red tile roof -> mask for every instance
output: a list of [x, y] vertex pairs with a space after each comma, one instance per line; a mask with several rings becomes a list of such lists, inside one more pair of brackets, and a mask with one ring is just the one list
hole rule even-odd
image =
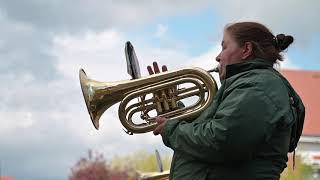
[[281, 72], [288, 80], [297, 92], [302, 99], [306, 109], [306, 114], [303, 132], [303, 135], [308, 136], [320, 136], [320, 71], [315, 71], [293, 70], [282, 70]]
[[13, 177], [9, 176], [0, 176], [0, 180], [13, 180]]

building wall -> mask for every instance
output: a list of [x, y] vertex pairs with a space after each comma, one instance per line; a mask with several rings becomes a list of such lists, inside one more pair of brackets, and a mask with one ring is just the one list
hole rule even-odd
[[13, 177], [9, 176], [0, 176], [0, 180], [13, 180]]

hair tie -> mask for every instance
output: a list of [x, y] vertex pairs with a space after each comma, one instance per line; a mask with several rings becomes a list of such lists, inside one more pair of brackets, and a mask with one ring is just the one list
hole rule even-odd
[[277, 48], [275, 49], [279, 49], [279, 44], [278, 40], [276, 36], [274, 36], [272, 40], [272, 44]]

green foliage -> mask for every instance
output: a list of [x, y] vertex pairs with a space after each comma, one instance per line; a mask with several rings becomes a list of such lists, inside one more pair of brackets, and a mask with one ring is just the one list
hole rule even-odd
[[[121, 169], [130, 167], [142, 172], [157, 172], [159, 171], [156, 157], [155, 153], [150, 153], [140, 150], [142, 151], [135, 152], [131, 154], [123, 156], [115, 156], [112, 160], [111, 166], [115, 169]], [[168, 156], [163, 156], [161, 157], [163, 165], [163, 170], [168, 170], [170, 167], [171, 161], [171, 157], [167, 155]]]
[[[112, 158], [111, 163], [107, 162], [101, 153], [95, 152], [89, 150], [87, 157], [82, 157], [71, 169], [71, 173], [69, 176], [69, 180], [106, 180], [110, 179], [115, 180], [131, 180], [135, 179], [139, 176], [139, 172], [158, 172], [158, 166], [155, 153], [149, 153], [145, 151], [141, 151], [135, 152], [131, 154], [123, 156], [116, 156]], [[172, 157], [166, 156], [162, 158], [163, 166], [164, 170], [168, 170], [170, 168], [171, 158]]]
[[293, 167], [292, 161], [289, 161], [288, 166], [281, 175], [281, 180], [299, 180], [312, 179], [312, 175], [313, 171], [312, 166], [304, 164], [300, 156], [296, 156], [294, 170]]

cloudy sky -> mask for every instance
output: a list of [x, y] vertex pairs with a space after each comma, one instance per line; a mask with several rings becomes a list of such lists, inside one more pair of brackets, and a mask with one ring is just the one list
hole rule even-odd
[[299, 0], [268, 1], [244, 0], [237, 0], [225, 2], [212, 0], [185, 1], [181, 0], [141, 0], [137, 1], [123, 0], [114, 1], [110, 0], [101, 1], [97, 0], [49, 0], [45, 1], [33, 0], [24, 1], [12, 0], [0, 0], [0, 79], [1, 83], [0, 92], [0, 175], [10, 175], [19, 180], [67, 179], [72, 165], [90, 149], [101, 151], [108, 159], [117, 154], [124, 154], [143, 149], [152, 152], [157, 149], [163, 154], [173, 153], [163, 145], [160, 137], [155, 137], [151, 133], [129, 136], [124, 133], [117, 114], [117, 106], [110, 108], [102, 117], [99, 132], [94, 129], [87, 113], [79, 85], [78, 72], [80, 68], [84, 68], [89, 76], [99, 81], [111, 81], [128, 79], [124, 51], [124, 43], [130, 39], [136, 49], [143, 75], [146, 75], [146, 66], [156, 60], [172, 69], [193, 65], [209, 69], [215, 66], [215, 57], [218, 53], [224, 25], [231, 22], [247, 20], [261, 22], [269, 27], [275, 34], [286, 33], [295, 36], [295, 43], [289, 48], [281, 68], [312, 70], [320, 70], [320, 54], [317, 48], [320, 44], [320, 24], [316, 23], [319, 16], [320, 1], [316, 0], [303, 1]]

